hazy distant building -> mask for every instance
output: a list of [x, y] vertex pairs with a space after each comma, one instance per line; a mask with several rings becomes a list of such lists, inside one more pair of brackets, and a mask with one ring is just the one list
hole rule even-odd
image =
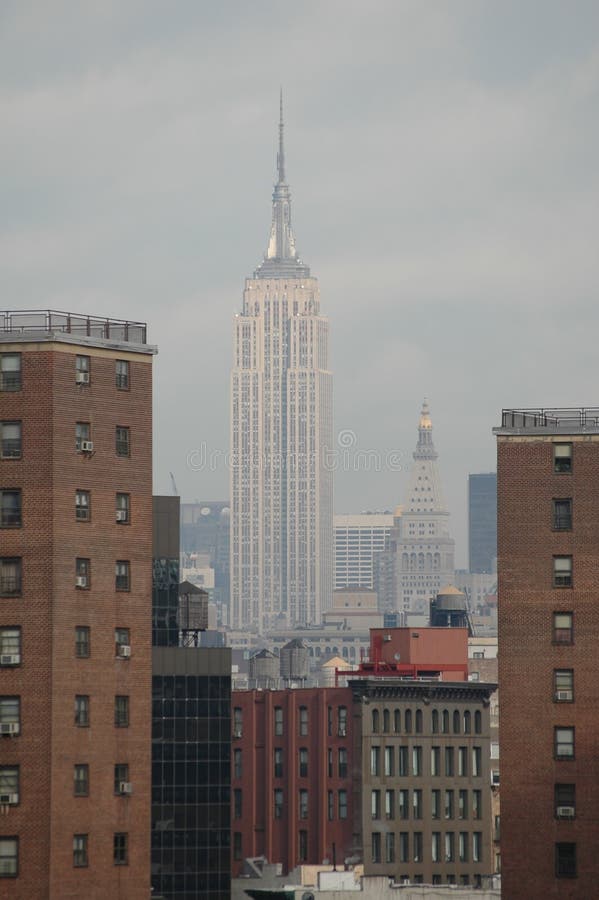
[[231, 623], [234, 628], [253, 626], [262, 632], [278, 620], [290, 625], [320, 623], [322, 611], [330, 604], [333, 570], [332, 467], [323, 465], [324, 449], [332, 447], [332, 376], [328, 369], [328, 320], [320, 314], [319, 284], [298, 256], [291, 224], [290, 192], [285, 173], [282, 110], [279, 131], [278, 179], [274, 189], [271, 234], [264, 260], [245, 283], [242, 311], [234, 317], [234, 357], [231, 381]]
[[207, 590], [211, 598], [217, 605], [224, 621], [228, 620], [228, 610], [230, 595], [230, 580], [229, 576], [230, 556], [229, 540], [230, 536], [230, 501], [199, 501], [181, 504], [181, 539], [182, 565], [184, 577]]
[[390, 513], [361, 513], [363, 514], [334, 515], [335, 549], [335, 590], [350, 587], [375, 588], [375, 556], [388, 548], [394, 516]]
[[469, 518], [469, 567], [471, 573], [492, 573], [496, 571], [497, 546], [497, 474], [493, 473], [469, 474], [468, 502]]

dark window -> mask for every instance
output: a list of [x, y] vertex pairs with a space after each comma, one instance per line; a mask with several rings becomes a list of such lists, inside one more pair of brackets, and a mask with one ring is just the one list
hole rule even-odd
[[20, 698], [17, 696], [0, 696], [0, 734], [7, 735], [14, 735], [20, 733]]
[[115, 436], [115, 443], [116, 455], [120, 457], [130, 457], [130, 431], [129, 427], [117, 426]]
[[114, 794], [122, 795], [126, 792], [122, 789], [124, 784], [129, 784], [129, 765], [126, 763], [117, 763], [114, 767]]
[[449, 733], [449, 714], [448, 710], [443, 710], [442, 715], [442, 733]]
[[87, 558], [76, 558], [76, 579], [75, 584], [78, 589], [89, 589], [91, 586], [91, 561]]
[[372, 746], [370, 752], [370, 774], [373, 776], [380, 776], [380, 746]]
[[398, 708], [394, 712], [394, 733], [401, 733], [401, 712]]
[[385, 863], [395, 863], [395, 836], [393, 832], [387, 832], [385, 835]]
[[21, 390], [22, 384], [21, 353], [0, 353], [0, 391], [17, 391]]
[[433, 746], [431, 749], [431, 776], [438, 776], [441, 774], [440, 769], [440, 750], [441, 748], [437, 746]]
[[422, 832], [414, 832], [413, 837], [413, 862], [422, 862], [423, 856], [423, 836]]
[[20, 596], [22, 588], [22, 561], [20, 557], [2, 557], [0, 560], [0, 596]]
[[89, 794], [89, 768], [88, 764], [76, 764], [74, 767], [74, 795], [78, 797], [87, 797]]
[[409, 764], [408, 747], [404, 745], [398, 748], [398, 776], [405, 777], [409, 775]]
[[421, 709], [417, 709], [415, 712], [415, 733], [420, 734], [423, 732], [423, 714]]
[[400, 862], [409, 862], [409, 832], [400, 832], [399, 837], [399, 850]]
[[340, 706], [338, 709], [338, 736], [343, 737], [347, 736], [347, 708], [344, 706]]
[[422, 746], [414, 746], [412, 749], [412, 774], [415, 776], [422, 776]]
[[468, 848], [469, 840], [469, 836], [468, 832], [459, 832], [458, 847], [459, 862], [468, 862], [469, 857]]
[[89, 727], [90, 721], [90, 697], [87, 695], [76, 695], [74, 703], [74, 721], [76, 726], [81, 727]]
[[381, 863], [381, 836], [380, 832], [372, 832], [371, 839], [371, 851], [372, 863]]
[[274, 748], [274, 777], [280, 778], [283, 777], [283, 748]]
[[0, 806], [15, 805], [19, 803], [19, 766], [11, 765], [13, 766], [0, 766]]
[[6, 837], [2, 836], [0, 839], [0, 878], [5, 878], [16, 877], [18, 874], [18, 837]]
[[116, 360], [115, 365], [115, 377], [117, 390], [129, 390], [129, 362], [126, 360]]
[[480, 710], [476, 710], [474, 717], [474, 728], [475, 734], [482, 734], [482, 716]]
[[390, 729], [390, 714], [389, 710], [385, 708], [383, 711], [383, 733], [389, 733]]
[[234, 814], [234, 818], [239, 819], [242, 817], [242, 790], [237, 788], [233, 792], [233, 799], [234, 801], [233, 806]]
[[308, 777], [308, 748], [300, 748], [298, 752], [299, 756], [299, 777]]
[[126, 493], [116, 493], [116, 511], [115, 509], [116, 522], [120, 524], [130, 524], [130, 494]]
[[283, 797], [283, 790], [279, 788], [274, 789], [274, 818], [279, 819], [283, 818], [283, 806], [284, 802]]
[[554, 700], [557, 702], [572, 702], [574, 698], [573, 696], [574, 680], [574, 673], [572, 669], [554, 669]]
[[398, 798], [399, 814], [400, 819], [409, 819], [409, 791], [406, 789], [400, 789]]
[[308, 858], [308, 832], [305, 830], [299, 830], [299, 844], [298, 848], [299, 862], [306, 862]]
[[554, 471], [557, 473], [570, 473], [572, 470], [572, 463], [573, 447], [572, 443], [555, 443], [553, 446], [553, 455]]
[[328, 736], [332, 736], [333, 732], [333, 707], [328, 706], [327, 715], [327, 732]]
[[128, 865], [128, 833], [115, 833], [113, 843], [113, 859], [114, 865]]
[[86, 422], [76, 422], [76, 450], [79, 452], [89, 452], [92, 448], [90, 435], [91, 433], [90, 424]]
[[346, 778], [348, 774], [348, 757], [346, 748], [339, 748], [338, 753], [338, 774], [339, 778]]
[[75, 495], [76, 517], [76, 521], [90, 521], [91, 517], [91, 499], [89, 491], [81, 490], [77, 490]]
[[468, 791], [464, 789], [460, 789], [458, 796], [458, 819], [468, 819]]
[[121, 658], [129, 658], [131, 654], [130, 632], [128, 628], [122, 628], [120, 627], [115, 629], [115, 656]]
[[338, 817], [343, 820], [347, 819], [347, 791], [344, 789], [340, 789], [338, 792]]
[[458, 776], [463, 777], [468, 776], [468, 748], [464, 746], [460, 746], [458, 749]]
[[567, 760], [574, 759], [575, 749], [575, 729], [572, 727], [554, 727], [554, 754], [556, 759], [562, 759]]
[[573, 878], [577, 876], [576, 843], [555, 843], [555, 873], [557, 878], [562, 877]]
[[465, 710], [464, 713], [463, 719], [464, 733], [467, 734], [471, 733], [471, 714], [469, 710]]
[[116, 727], [129, 727], [129, 695], [115, 695], [114, 723]]
[[242, 860], [242, 833], [238, 832], [234, 832], [233, 837], [233, 858], [236, 860]]
[[482, 774], [482, 750], [480, 746], [474, 746], [472, 749], [472, 777], [480, 777]]
[[299, 707], [299, 736], [308, 736], [308, 711], [307, 707]]
[[75, 834], [73, 837], [73, 866], [78, 867], [84, 867], [88, 865], [88, 834]]
[[372, 733], [379, 733], [379, 709], [373, 709], [371, 714], [372, 720]]
[[239, 707], [235, 707], [233, 711], [233, 738], [241, 738], [243, 734], [243, 710]]
[[440, 819], [440, 801], [441, 793], [439, 789], [433, 789], [431, 792], [431, 817], [434, 819]]
[[453, 734], [460, 734], [460, 713], [458, 710], [454, 710], [453, 715]]
[[90, 383], [90, 372], [91, 368], [89, 356], [77, 355], [76, 358], [76, 372], [75, 379], [77, 384], [82, 385]]
[[437, 709], [433, 709], [432, 712], [431, 727], [432, 725], [432, 733], [439, 733], [439, 713]]
[[423, 815], [422, 796], [422, 789], [414, 789], [412, 795], [412, 801], [413, 819], [421, 819]]
[[477, 789], [472, 791], [472, 817], [475, 819], [482, 819], [482, 794], [481, 790]]
[[390, 820], [395, 819], [395, 793], [393, 789], [387, 789], [385, 792], [385, 817]]
[[563, 644], [569, 644], [573, 643], [573, 612], [553, 612], [553, 628], [552, 639], [554, 643]]
[[89, 626], [75, 626], [75, 654], [77, 658], [88, 658], [90, 655], [90, 645], [91, 639]]
[[573, 582], [572, 571], [573, 567], [572, 560], [572, 556], [553, 556], [553, 587], [572, 587]]
[[572, 529], [572, 499], [553, 499], [552, 520], [553, 530], [568, 531]]
[[444, 798], [444, 819], [454, 819], [454, 790], [446, 790]]
[[234, 749], [234, 777], [238, 778], [242, 778], [242, 753], [241, 749]]
[[379, 819], [381, 814], [380, 793], [380, 789], [376, 789], [371, 791], [371, 815], [372, 819]]
[[404, 729], [406, 734], [412, 733], [412, 712], [410, 709], [406, 709], [404, 716], [404, 725], [405, 725]]
[[576, 803], [575, 784], [571, 783], [556, 783], [554, 788], [555, 814], [556, 818], [574, 818]]
[[115, 589], [118, 591], [130, 591], [130, 563], [126, 560], [118, 560], [115, 564]]
[[275, 736], [282, 736], [284, 733], [284, 728], [283, 711], [282, 707], [274, 707], [274, 732]]
[[454, 747], [445, 747], [445, 775], [448, 777], [452, 777], [454, 774]]
[[0, 626], [0, 667], [10, 666], [17, 665], [21, 662], [21, 628], [18, 626]]
[[334, 793], [331, 789], [327, 793], [327, 816], [329, 821], [332, 821], [334, 818]]
[[22, 449], [22, 423], [19, 421], [2, 421], [0, 424], [0, 456], [4, 459], [17, 459], [21, 457]]
[[22, 514], [21, 489], [0, 489], [0, 527], [7, 528], [21, 527], [22, 523]]
[[308, 819], [308, 791], [305, 789], [299, 789], [299, 819]]

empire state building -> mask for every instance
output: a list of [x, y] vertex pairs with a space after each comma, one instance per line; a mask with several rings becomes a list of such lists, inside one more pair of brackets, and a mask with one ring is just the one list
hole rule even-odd
[[291, 221], [291, 197], [285, 170], [283, 111], [281, 102], [276, 182], [272, 199], [272, 224], [266, 254], [251, 278], [245, 280], [242, 310], [234, 319], [234, 356], [231, 380], [231, 622], [232, 628], [256, 627], [260, 633], [277, 624], [287, 626], [317, 624], [331, 602], [333, 563], [332, 470], [326, 464], [326, 449], [332, 447], [332, 378], [328, 361], [328, 320], [320, 314], [319, 287], [308, 266], [298, 257]]

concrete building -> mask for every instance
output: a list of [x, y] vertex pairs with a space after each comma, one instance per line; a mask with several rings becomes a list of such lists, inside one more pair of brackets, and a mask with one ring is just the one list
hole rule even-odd
[[151, 589], [151, 532], [152, 357], [156, 350], [147, 343], [145, 324], [51, 311], [0, 312], [0, 807], [0, 894], [20, 900], [61, 900], [66, 897], [147, 899], [149, 895], [151, 623], [147, 607]]
[[234, 320], [234, 359], [231, 380], [231, 622], [232, 628], [256, 627], [261, 634], [281, 620], [289, 626], [318, 624], [331, 602], [333, 570], [332, 466], [326, 465], [325, 450], [332, 447], [332, 380], [328, 360], [328, 320], [320, 314], [319, 284], [297, 254], [291, 223], [290, 191], [286, 180], [281, 107], [277, 182], [274, 189], [271, 234], [264, 260], [245, 284], [242, 310]]
[[388, 549], [390, 536], [393, 525], [393, 515], [389, 513], [367, 512], [369, 513], [334, 515], [335, 547], [335, 577], [334, 582], [336, 590], [352, 587], [375, 588], [375, 555]]
[[497, 474], [493, 473], [469, 474], [468, 491], [469, 553], [469, 569], [471, 573], [482, 573], [491, 574], [496, 572], [497, 552]]
[[502, 876], [506, 896], [516, 899], [531, 896], [596, 897], [599, 875], [597, 745], [599, 722], [597, 695], [599, 613], [597, 587], [599, 509], [599, 409], [503, 410], [501, 426], [496, 428], [498, 459], [498, 540], [500, 725], [501, 741]]
[[323, 615], [323, 623], [329, 626], [335, 625], [343, 629], [362, 630], [381, 626], [383, 622], [383, 614], [379, 612], [376, 591], [370, 589], [357, 587], [340, 589], [333, 591], [333, 607]]

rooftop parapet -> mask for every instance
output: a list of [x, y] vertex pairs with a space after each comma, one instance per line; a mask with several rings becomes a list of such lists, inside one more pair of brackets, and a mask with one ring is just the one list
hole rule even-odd
[[15, 340], [34, 340], [41, 335], [54, 337], [58, 339], [77, 341], [81, 340], [94, 342], [99, 340], [114, 343], [128, 343], [146, 346], [147, 328], [145, 323], [53, 310], [0, 310], [0, 341]]
[[493, 429], [493, 433], [497, 435], [508, 434], [556, 434], [599, 433], [599, 407], [582, 407], [580, 408], [548, 408], [526, 409], [502, 409], [502, 426]]

